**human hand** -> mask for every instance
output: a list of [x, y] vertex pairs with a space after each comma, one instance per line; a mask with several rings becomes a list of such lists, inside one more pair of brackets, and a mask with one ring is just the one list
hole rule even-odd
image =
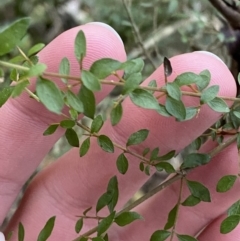
[[[25, 228], [25, 240], [37, 240], [37, 236], [48, 219], [52, 216], [56, 216], [55, 228], [49, 240], [54, 241], [58, 240], [71, 241], [77, 237], [74, 228], [77, 218], [88, 207], [95, 206], [98, 198], [105, 190], [109, 179], [116, 174], [115, 161], [120, 152], [117, 148], [112, 155], [102, 151], [98, 146], [96, 140], [92, 140], [90, 152], [80, 159], [78, 149], [73, 149], [37, 175], [29, 186], [19, 207], [7, 228], [6, 233], [11, 230], [15, 231], [11, 240], [17, 240], [17, 231], [18, 223], [22, 222]], [[58, 129], [54, 135], [45, 137], [41, 134], [47, 128], [48, 124], [59, 121], [59, 117], [50, 113], [41, 105], [30, 99], [26, 94], [18, 98], [9, 100], [0, 110], [1, 167], [0, 172], [0, 218], [2, 222], [25, 181], [27, 180], [53, 145], [63, 135], [64, 130]], [[220, 194], [215, 191], [217, 182], [223, 175], [231, 174], [238, 175], [238, 153], [236, 145], [232, 145], [211, 160], [208, 165], [199, 167], [187, 175], [190, 180], [198, 181], [209, 187], [212, 203], [201, 203], [194, 207], [181, 207], [176, 227], [176, 232], [186, 234], [195, 235], [206, 226], [208, 226], [198, 239], [202, 241], [214, 240], [223, 241], [235, 241], [240, 233], [240, 227], [226, 235], [220, 234], [219, 227], [225, 212], [229, 206], [239, 199], [239, 180], [227, 194]], [[159, 146], [163, 154], [172, 150], [179, 152], [219, 119], [221, 115], [211, 110], [207, 107], [202, 108], [198, 117], [186, 122], [177, 122], [172, 118], [166, 118], [153, 111], [137, 108], [127, 98], [123, 104], [124, 113], [121, 122], [113, 128], [108, 120], [100, 132], [105, 133], [114, 141], [124, 144], [131, 133], [140, 129], [146, 128], [150, 130], [148, 140], [133, 150], [141, 151], [144, 146], [152, 148]], [[71, 74], [79, 76], [79, 67], [74, 55], [74, 39], [78, 31], [82, 28], [87, 38], [87, 55], [83, 64], [84, 68], [89, 68], [94, 61], [101, 58], [108, 57], [123, 61], [127, 60], [123, 44], [118, 35], [110, 28], [105, 25], [93, 23], [72, 29], [60, 35], [39, 53], [39, 62], [45, 63], [48, 67], [48, 71], [57, 72], [60, 61], [63, 57], [67, 57], [71, 62]], [[113, 225], [109, 232], [111, 240], [121, 241], [150, 240], [151, 235], [155, 230], [163, 228], [167, 220], [167, 215], [177, 202], [178, 196], [179, 183], [178, 181], [147, 201], [136, 210], [144, 217], [145, 221], [139, 220], [123, 229]], [[170, 58], [174, 73], [168, 79], [172, 80], [181, 73], [189, 71], [198, 73], [205, 69], [210, 70], [212, 77], [211, 84], [216, 84], [220, 86], [219, 96], [234, 96], [236, 92], [235, 82], [227, 67], [216, 56], [201, 52], [195, 52]], [[117, 210], [119, 210], [133, 194], [149, 178], [138, 170], [139, 160], [131, 156], [129, 160], [129, 170], [125, 175], [117, 174], [119, 183], [120, 195]], [[163, 67], [161, 66], [144, 83], [148, 83], [151, 79], [156, 79], [159, 86], [164, 85]], [[104, 87], [101, 92], [96, 93], [97, 102], [103, 99], [110, 91], [110, 87]], [[84, 232], [95, 226], [95, 220], [87, 220], [82, 230]], [[189, 195], [188, 188], [183, 187], [183, 199]], [[209, 142], [203, 149], [209, 150], [215, 145]], [[186, 103], [196, 103], [195, 99], [187, 97]]]

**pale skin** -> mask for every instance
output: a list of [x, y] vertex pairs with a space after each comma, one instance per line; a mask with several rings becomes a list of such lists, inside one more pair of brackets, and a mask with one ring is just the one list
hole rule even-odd
[[[117, 148], [113, 154], [105, 153], [98, 146], [96, 140], [92, 139], [90, 152], [80, 159], [77, 147], [73, 149], [37, 175], [28, 188], [19, 208], [10, 223], [6, 231], [15, 231], [11, 240], [17, 240], [17, 231], [18, 223], [22, 222], [25, 228], [25, 240], [36, 240], [40, 230], [51, 216], [56, 216], [56, 224], [49, 241], [70, 241], [78, 237], [74, 230], [75, 222], [85, 209], [91, 206], [95, 207], [98, 197], [105, 192], [107, 184], [110, 178], [117, 174], [120, 192], [120, 199], [116, 210], [120, 210], [122, 206], [149, 177], [138, 170], [139, 160], [129, 155], [130, 166], [127, 174], [123, 175], [117, 173], [115, 161], [120, 152]], [[49, 113], [42, 105], [31, 99], [26, 94], [13, 100], [8, 101], [0, 110], [0, 154], [1, 167], [0, 172], [0, 218], [2, 222], [25, 181], [27, 180], [56, 141], [63, 135], [64, 131], [60, 129], [52, 136], [44, 137], [42, 134], [49, 124], [59, 121], [61, 117]], [[195, 235], [201, 230], [208, 225], [198, 238], [201, 241], [234, 241], [238, 239], [240, 234], [240, 226], [227, 235], [220, 234], [219, 226], [225, 215], [226, 209], [240, 198], [240, 184], [238, 180], [232, 189], [225, 194], [220, 194], [215, 191], [217, 181], [224, 175], [232, 174], [237, 176], [238, 170], [238, 153], [235, 143], [216, 156], [208, 165], [197, 168], [188, 175], [189, 179], [201, 182], [210, 189], [212, 203], [203, 203], [191, 208], [181, 208], [176, 228], [177, 233]], [[202, 108], [198, 118], [187, 122], [180, 123], [168, 118], [163, 117], [152, 111], [137, 108], [127, 99], [123, 103], [124, 114], [120, 123], [113, 128], [108, 120], [100, 132], [107, 135], [114, 141], [124, 145], [129, 135], [138, 129], [146, 128], [150, 130], [149, 138], [141, 145], [133, 149], [138, 153], [145, 147], [154, 148], [159, 145], [162, 154], [172, 150], [180, 151], [220, 118], [220, 113], [214, 112], [207, 107]], [[126, 60], [126, 55], [123, 44], [118, 35], [111, 29], [103, 25], [95, 24], [88, 24], [70, 30], [60, 35], [39, 53], [39, 61], [46, 64], [50, 72], [57, 72], [60, 61], [64, 57], [68, 57], [72, 66], [71, 75], [79, 75], [78, 63], [75, 59], [73, 47], [75, 35], [82, 28], [87, 38], [87, 55], [83, 64], [84, 68], [88, 68], [95, 60], [106, 57], [114, 58], [120, 61]], [[134, 210], [143, 215], [145, 221], [140, 220], [124, 228], [120, 228], [115, 225], [109, 231], [110, 240], [143, 241], [149, 240], [151, 235], [155, 230], [162, 229], [166, 222], [168, 213], [176, 203], [178, 198], [179, 182], [176, 182]], [[209, 70], [212, 76], [211, 85], [216, 84], [220, 86], [220, 95], [234, 97], [236, 93], [235, 81], [225, 64], [215, 56], [199, 52], [195, 52], [174, 57], [170, 59], [174, 72], [169, 78], [170, 81], [183, 72], [190, 71], [198, 73], [205, 69]], [[164, 85], [163, 69], [161, 65], [145, 82], [145, 84], [155, 78], [159, 86]], [[112, 87], [107, 86], [95, 94], [98, 102], [108, 94]], [[82, 231], [83, 233], [95, 226], [95, 220], [88, 220]], [[186, 97], [186, 103], [196, 103], [196, 98]], [[205, 151], [212, 149], [215, 144], [209, 143], [204, 147]], [[189, 194], [188, 188], [183, 187], [183, 197], [186, 198]], [[107, 215], [106, 209], [101, 215]], [[89, 215], [95, 215], [93, 210]]]

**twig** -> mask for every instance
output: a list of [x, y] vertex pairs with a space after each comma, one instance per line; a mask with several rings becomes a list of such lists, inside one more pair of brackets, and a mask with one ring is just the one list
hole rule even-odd
[[183, 187], [183, 183], [184, 179], [182, 176], [180, 183], [179, 197], [178, 198], [177, 207], [176, 214], [173, 226], [171, 232], [171, 236], [170, 241], [173, 241], [174, 236], [176, 227], [177, 221], [179, 214], [179, 208], [181, 204], [182, 193]]
[[137, 25], [136, 25], [130, 10], [127, 4], [127, 1], [126, 0], [122, 0], [124, 7], [127, 13], [129, 19], [131, 23], [133, 31], [134, 31], [135, 35], [142, 50], [145, 55], [150, 62], [151, 64], [156, 70], [157, 66], [152, 59], [149, 53], [145, 48], [143, 42], [138, 28]]
[[[125, 212], [129, 211], [138, 206], [142, 203], [156, 194], [165, 188], [169, 186], [175, 182], [179, 180], [189, 173], [191, 171], [195, 169], [193, 168], [189, 169], [188, 169], [181, 171], [183, 172], [179, 172], [173, 176], [169, 179], [162, 183], [158, 186], [149, 192], [126, 207], [124, 208], [116, 214], [116, 217]], [[227, 141], [221, 144], [208, 153], [211, 157], [212, 158], [218, 154], [224, 149], [229, 146], [236, 141], [237, 137], [237, 135], [235, 135], [227, 140]], [[79, 237], [73, 240], [74, 241], [79, 241], [80, 238], [88, 236], [96, 232], [97, 230], [97, 226], [89, 230], [83, 234]]]
[[234, 29], [236, 29], [240, 27], [240, 13], [235, 10], [232, 8], [231, 8], [224, 3], [224, 1], [220, 0], [209, 0], [210, 3], [225, 17]]

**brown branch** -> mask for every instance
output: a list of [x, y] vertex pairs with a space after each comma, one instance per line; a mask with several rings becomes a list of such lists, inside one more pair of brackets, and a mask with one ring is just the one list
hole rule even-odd
[[209, 0], [210, 3], [222, 14], [233, 28], [236, 29], [240, 28], [240, 13], [225, 4], [224, 1], [220, 0]]

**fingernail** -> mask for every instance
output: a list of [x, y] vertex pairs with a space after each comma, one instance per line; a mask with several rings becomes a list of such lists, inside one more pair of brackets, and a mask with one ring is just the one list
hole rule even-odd
[[221, 58], [211, 52], [205, 51], [196, 51], [194, 52], [201, 53], [214, 57], [219, 60], [223, 63], [225, 64]]
[[121, 38], [117, 32], [109, 25], [102, 22], [89, 22], [91, 23], [87, 23], [87, 25], [91, 25], [89, 24], [94, 25], [99, 25], [109, 29], [111, 31], [119, 38], [119, 41], [120, 39], [123, 44], [123, 42]]
[[0, 241], [5, 241], [5, 237], [3, 233], [1, 231], [0, 233]]

